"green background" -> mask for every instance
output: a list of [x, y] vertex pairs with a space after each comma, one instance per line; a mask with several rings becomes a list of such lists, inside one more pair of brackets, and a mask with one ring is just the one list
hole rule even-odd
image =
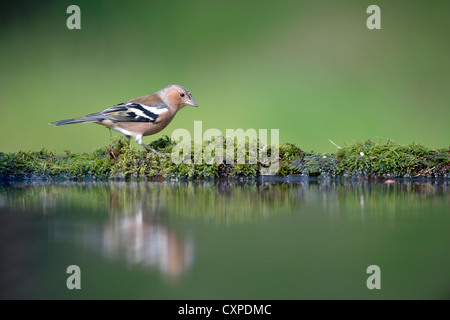
[[[450, 72], [449, 1], [208, 1], [20, 1], [3, 4], [0, 11], [0, 151], [37, 150], [44, 148], [54, 151], [88, 152], [109, 143], [108, 129], [90, 124], [54, 128], [48, 122], [81, 116], [102, 110], [131, 98], [151, 93], [174, 82], [189, 88], [200, 108], [184, 108], [165, 130], [155, 136], [144, 138], [145, 144], [180, 127], [193, 131], [193, 120], [203, 120], [203, 128], [234, 129], [280, 129], [280, 142], [296, 142], [302, 149], [333, 153], [336, 149], [327, 139], [343, 145], [364, 139], [391, 139], [399, 143], [419, 143], [436, 148], [448, 147], [450, 134]], [[381, 30], [368, 30], [366, 8], [373, 3], [381, 7]], [[66, 8], [74, 3], [81, 8], [81, 30], [68, 30]]]

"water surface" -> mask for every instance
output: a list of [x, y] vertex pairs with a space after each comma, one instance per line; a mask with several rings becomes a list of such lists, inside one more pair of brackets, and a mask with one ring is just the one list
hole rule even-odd
[[[301, 180], [285, 182], [259, 180], [251, 183], [239, 182], [117, 182], [3, 183], [0, 187], [0, 298], [65, 299], [350, 299], [450, 299], [450, 187], [448, 181], [378, 183]], [[76, 264], [81, 270], [81, 290], [68, 290], [66, 268]], [[380, 266], [381, 289], [368, 290], [366, 283], [369, 275], [365, 272], [370, 265]]]

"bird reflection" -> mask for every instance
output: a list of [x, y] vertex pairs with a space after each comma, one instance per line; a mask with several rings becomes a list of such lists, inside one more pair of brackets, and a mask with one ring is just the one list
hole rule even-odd
[[192, 266], [194, 255], [194, 246], [191, 237], [179, 237], [175, 232], [150, 210], [146, 211], [144, 203], [134, 203], [136, 204], [111, 215], [102, 224], [95, 221], [67, 222], [56, 217], [50, 227], [50, 238], [56, 242], [66, 242], [82, 246], [99, 253], [103, 256], [113, 261], [125, 262], [127, 267], [149, 271], [157, 271], [170, 278], [175, 278], [186, 272]]
[[166, 226], [158, 222], [146, 221], [141, 208], [137, 213], [131, 216], [126, 216], [115, 219], [104, 225], [103, 232], [102, 251], [108, 258], [117, 259], [124, 259], [128, 265], [146, 269], [156, 269], [165, 274], [172, 277], [178, 276], [188, 269], [191, 265], [193, 260], [193, 245], [191, 240], [187, 239], [183, 241], [173, 232]]

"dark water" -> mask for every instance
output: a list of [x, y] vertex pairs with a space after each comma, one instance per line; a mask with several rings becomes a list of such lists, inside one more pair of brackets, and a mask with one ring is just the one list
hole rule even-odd
[[[9, 184], [0, 186], [0, 298], [66, 299], [305, 299], [450, 299], [450, 181], [381, 183], [343, 182], [318, 182], [305, 180], [287, 183], [271, 181], [249, 183], [189, 182], [141, 182]], [[76, 264], [80, 269], [80, 290], [68, 290], [66, 283], [68, 278], [67, 267]], [[369, 290], [366, 283], [369, 276], [366, 269], [371, 265], [378, 265], [380, 289]]]

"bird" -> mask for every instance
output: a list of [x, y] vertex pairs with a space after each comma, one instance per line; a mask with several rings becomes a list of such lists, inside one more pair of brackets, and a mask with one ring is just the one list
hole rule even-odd
[[125, 135], [129, 141], [133, 137], [138, 144], [157, 154], [163, 154], [143, 143], [143, 136], [153, 135], [163, 130], [172, 120], [178, 111], [187, 106], [198, 107], [191, 94], [185, 87], [174, 84], [166, 87], [154, 93], [140, 97], [135, 98], [108, 108], [100, 112], [87, 115], [82, 117], [58, 121], [49, 123], [51, 125], [57, 126], [84, 123], [94, 123], [102, 125], [119, 132]]

